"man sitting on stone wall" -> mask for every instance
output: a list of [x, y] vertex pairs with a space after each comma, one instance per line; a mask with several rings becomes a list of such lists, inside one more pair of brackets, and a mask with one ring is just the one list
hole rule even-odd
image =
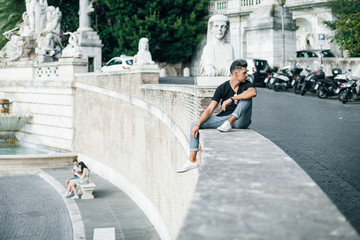
[[[192, 122], [191, 126], [190, 141], [190, 154], [189, 158], [181, 169], [177, 170], [178, 173], [182, 173], [199, 167], [199, 165], [196, 159], [197, 152], [199, 151], [199, 129], [217, 129], [222, 132], [226, 132], [231, 131], [232, 127], [239, 129], [245, 129], [251, 124], [252, 106], [252, 98], [256, 96], [256, 90], [252, 83], [246, 80], [248, 75], [247, 70], [247, 62], [242, 59], [233, 62], [230, 67], [231, 79], [218, 86], [208, 107], [204, 111], [199, 119]], [[222, 111], [217, 115], [211, 115], [219, 103], [222, 104], [221, 109]]]

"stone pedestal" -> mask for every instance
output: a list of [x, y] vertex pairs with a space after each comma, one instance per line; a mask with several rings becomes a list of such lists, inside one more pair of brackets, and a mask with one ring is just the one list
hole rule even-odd
[[[282, 67], [283, 38], [282, 31], [282, 7], [274, 3], [272, 4], [263, 4], [251, 14], [247, 22], [247, 27], [245, 27], [245, 31], [247, 46], [247, 57], [252, 58], [259, 58], [268, 60], [269, 64]], [[285, 43], [285, 60], [290, 60], [295, 58], [296, 50], [296, 32], [297, 28], [295, 20], [292, 19], [292, 14], [290, 13], [288, 8], [284, 8], [284, 21]]]
[[194, 80], [196, 86], [197, 86], [216, 87], [228, 80], [230, 80], [230, 76], [228, 77], [210, 77], [206, 76], [204, 77], [198, 76], [200, 77], [195, 77]]
[[141, 84], [158, 84], [159, 82], [159, 76], [160, 70], [157, 64], [150, 64], [148, 65], [133, 65], [130, 70], [130, 73], [134, 74], [140, 74], [140, 79]]
[[83, 59], [87, 60], [88, 64], [88, 72], [100, 71], [101, 67], [101, 63], [102, 55], [101, 53], [102, 43], [100, 39], [98, 34], [95, 31], [91, 30], [83, 31], [82, 29], [78, 29], [77, 33], [79, 38], [79, 41], [80, 51], [82, 55], [82, 59]]
[[134, 64], [136, 65], [131, 66], [131, 70], [138, 71], [143, 71], [148, 72], [146, 71], [155, 72], [159, 73], [160, 71], [160, 69], [158, 65], [156, 64], [150, 64], [138, 65]]

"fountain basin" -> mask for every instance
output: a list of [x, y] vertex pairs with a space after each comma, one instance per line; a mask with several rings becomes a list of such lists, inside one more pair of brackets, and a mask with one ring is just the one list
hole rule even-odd
[[24, 127], [28, 120], [32, 118], [32, 114], [15, 113], [12, 113], [8, 114], [0, 114], [0, 140], [15, 139], [16, 139], [15, 134], [19, 130]]
[[0, 155], [0, 169], [13, 168], [28, 168], [30, 167], [41, 168], [62, 167], [71, 165], [73, 160], [77, 155], [77, 154], [73, 152], [63, 153], [52, 152], [47, 154], [34, 154], [12, 155]]

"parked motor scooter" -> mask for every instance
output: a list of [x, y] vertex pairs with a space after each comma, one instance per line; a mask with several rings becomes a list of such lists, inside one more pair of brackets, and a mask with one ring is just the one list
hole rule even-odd
[[345, 104], [346, 103], [349, 101], [356, 100], [358, 99], [358, 95], [359, 89], [358, 85], [360, 81], [360, 79], [351, 79], [353, 80], [349, 80], [347, 83], [341, 84], [339, 89], [338, 90], [338, 98], [341, 102]]
[[294, 77], [292, 85], [293, 86], [293, 90], [295, 94], [300, 94], [301, 89], [303, 84], [305, 80], [305, 76], [303, 75], [299, 75], [295, 77]]
[[315, 62], [314, 62], [310, 68], [308, 67], [305, 69], [310, 73], [305, 77], [304, 82], [300, 85], [302, 85], [301, 88], [300, 93], [302, 96], [308, 91], [312, 92], [316, 92], [316, 91], [315, 87], [318, 80], [319, 79], [323, 79], [325, 78], [325, 74], [323, 70], [321, 69], [320, 64], [321, 63]]
[[288, 88], [292, 88], [297, 80], [300, 76], [300, 74], [302, 71], [304, 69], [297, 66], [294, 67], [289, 70], [285, 71], [284, 70], [281, 74], [280, 72], [280, 76], [276, 74], [274, 76], [275, 80], [274, 81], [274, 89], [275, 91], [279, 91], [280, 89], [287, 90]]
[[331, 96], [335, 96], [338, 88], [339, 88], [342, 83], [346, 82], [346, 78], [345, 80], [341, 77], [340, 79], [339, 76], [343, 72], [338, 68], [334, 68], [332, 71], [333, 76], [327, 76], [323, 79], [318, 79], [318, 80], [314, 88], [316, 91], [317, 96], [320, 98], [325, 98]]
[[265, 84], [267, 88], [272, 89], [273, 87], [273, 75], [278, 71], [278, 67], [274, 66], [275, 67], [268, 67], [266, 70], [266, 71], [268, 74], [267, 78], [264, 79], [264, 84]]

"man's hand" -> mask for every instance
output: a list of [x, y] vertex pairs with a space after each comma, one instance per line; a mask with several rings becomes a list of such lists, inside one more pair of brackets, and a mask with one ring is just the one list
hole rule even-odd
[[222, 103], [222, 105], [221, 109], [224, 111], [225, 111], [227, 106], [229, 106], [232, 102], [232, 101], [230, 98], [226, 100]]
[[195, 139], [197, 136], [199, 131], [199, 127], [200, 126], [196, 125], [192, 128], [191, 132], [191, 136]]

